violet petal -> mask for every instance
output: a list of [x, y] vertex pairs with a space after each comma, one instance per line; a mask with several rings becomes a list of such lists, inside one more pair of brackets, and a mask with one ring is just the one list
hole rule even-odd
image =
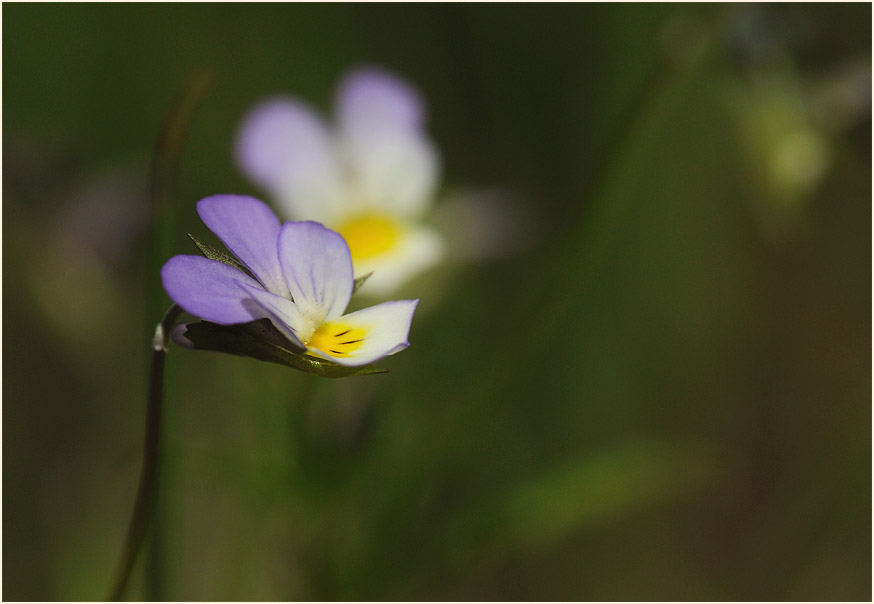
[[253, 274], [264, 286], [268, 291], [278, 295], [287, 295], [288, 293], [279, 263], [276, 248], [280, 226], [279, 220], [266, 204], [252, 197], [239, 195], [215, 195], [200, 200], [197, 205], [197, 211], [204, 223]]
[[221, 262], [198, 256], [179, 255], [169, 259], [161, 269], [161, 275], [164, 288], [170, 298], [187, 312], [205, 320], [221, 324], [243, 323], [262, 318], [263, 314], [253, 313], [253, 305], [249, 295], [237, 285], [237, 281], [261, 288], [258, 282], [241, 272]]

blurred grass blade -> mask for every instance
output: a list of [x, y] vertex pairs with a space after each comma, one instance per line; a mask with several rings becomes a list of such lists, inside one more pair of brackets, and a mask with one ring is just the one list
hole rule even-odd
[[489, 559], [495, 561], [513, 552], [549, 548], [583, 530], [608, 523], [640, 510], [667, 503], [690, 499], [704, 494], [720, 483], [725, 475], [725, 455], [709, 446], [697, 441], [682, 442], [666, 441], [634, 441], [616, 446], [601, 453], [566, 462], [493, 496], [468, 510], [451, 523], [446, 532], [446, 543], [464, 543], [466, 552], [458, 560]]
[[146, 334], [151, 331], [154, 319], [161, 314], [167, 303], [159, 278], [161, 267], [172, 254], [172, 244], [177, 212], [173, 196], [178, 174], [178, 168], [190, 130], [194, 112], [211, 88], [214, 77], [210, 72], [198, 72], [190, 77], [174, 102], [165, 115], [159, 136], [154, 149], [148, 185], [148, 198], [150, 222], [149, 231], [149, 260], [146, 264], [146, 293], [148, 301], [146, 308]]
[[[161, 266], [171, 254], [171, 245], [175, 216], [172, 192], [175, 186], [179, 163], [187, 140], [194, 112], [212, 85], [212, 73], [200, 72], [191, 76], [175, 101], [165, 115], [152, 159], [148, 190], [148, 207], [150, 219], [148, 234], [148, 260], [145, 264], [146, 301], [144, 318], [146, 335], [151, 331], [155, 317], [161, 315], [165, 300], [159, 277]], [[163, 573], [155, 543], [161, 540], [156, 524], [160, 460], [160, 437], [162, 416], [166, 341], [163, 350], [153, 347], [150, 368], [143, 464], [135, 506], [124, 549], [110, 599], [119, 600], [123, 597], [137, 558], [150, 527], [153, 528], [153, 551], [147, 566], [149, 579], [146, 583], [147, 599], [161, 600]], [[178, 307], [174, 305], [164, 317], [162, 337], [168, 338], [173, 322], [179, 317]]]
[[212, 86], [213, 76], [208, 72], [200, 72], [190, 77], [177, 99], [166, 114], [154, 152], [150, 173], [148, 196], [153, 229], [157, 229], [152, 240], [157, 243], [155, 251], [164, 255], [170, 255], [175, 212], [172, 195], [178, 176], [178, 168], [188, 137], [193, 119], [194, 112]]
[[[162, 311], [166, 304], [166, 297], [160, 282], [159, 276], [162, 265], [172, 254], [172, 246], [175, 230], [177, 207], [174, 196], [180, 163], [190, 131], [195, 112], [212, 86], [214, 78], [210, 71], [197, 71], [189, 77], [176, 99], [165, 115], [154, 152], [149, 181], [150, 227], [150, 258], [147, 264], [146, 287], [147, 300], [146, 315], [148, 321], [153, 321]], [[148, 579], [145, 584], [145, 599], [164, 600], [164, 572], [161, 554], [164, 537], [161, 528], [160, 500], [155, 497], [152, 527], [152, 536], [146, 568]], [[158, 448], [156, 465], [160, 466], [160, 448]], [[155, 484], [156, 490], [161, 479], [156, 479]]]
[[550, 545], [575, 531], [616, 519], [635, 511], [667, 502], [685, 499], [712, 487], [720, 475], [721, 463], [712, 451], [691, 443], [683, 443], [634, 441], [593, 456], [572, 461], [521, 485], [509, 493], [499, 506], [506, 528], [507, 543], [525, 548]]

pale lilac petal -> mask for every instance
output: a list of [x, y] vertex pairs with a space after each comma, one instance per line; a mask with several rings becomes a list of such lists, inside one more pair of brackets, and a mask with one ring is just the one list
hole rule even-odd
[[248, 196], [234, 195], [216, 195], [200, 200], [197, 205], [197, 210], [204, 223], [253, 274], [264, 286], [268, 291], [278, 295], [288, 295], [288, 290], [279, 263], [276, 246], [281, 223], [265, 203]]
[[249, 322], [263, 317], [259, 310], [253, 306], [249, 295], [238, 286], [237, 282], [244, 283], [257, 288], [261, 287], [259, 283], [240, 271], [221, 262], [198, 256], [179, 255], [171, 258], [161, 269], [161, 275], [164, 288], [170, 298], [187, 312], [207, 321], [225, 325]]
[[316, 222], [290, 222], [283, 225], [280, 232], [278, 249], [280, 262], [289, 290], [301, 314], [309, 320], [317, 323], [326, 319], [331, 319], [341, 315], [350, 299], [353, 285], [353, 272], [350, 252], [343, 237]]
[[290, 97], [277, 97], [259, 104], [245, 117], [236, 141], [236, 158], [243, 172], [255, 183], [269, 192], [285, 209], [289, 217], [323, 218], [342, 200], [340, 174], [331, 137], [324, 123], [309, 107]]
[[312, 348], [307, 349], [309, 353], [342, 365], [353, 366], [367, 365], [383, 357], [394, 354], [409, 346], [408, 336], [412, 319], [418, 300], [404, 300], [387, 302], [345, 315], [332, 322], [344, 327], [364, 331], [363, 340], [359, 348], [341, 356], [332, 355], [328, 352]]
[[242, 282], [238, 282], [239, 286], [261, 307], [274, 325], [297, 347], [302, 351], [306, 348], [301, 342], [299, 334], [302, 322], [299, 311], [294, 303], [287, 298], [273, 294], [262, 289]]
[[364, 133], [376, 131], [404, 132], [419, 131], [423, 120], [423, 104], [419, 93], [409, 85], [391, 73], [378, 68], [369, 67], [357, 69], [345, 77], [339, 87], [336, 102], [337, 117], [341, 130], [350, 133]]

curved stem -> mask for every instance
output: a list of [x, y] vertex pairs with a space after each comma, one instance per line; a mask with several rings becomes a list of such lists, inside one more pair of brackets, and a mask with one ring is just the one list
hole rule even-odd
[[161, 322], [157, 325], [152, 343], [152, 352], [150, 369], [143, 462], [137, 494], [124, 548], [120, 561], [113, 588], [109, 600], [119, 601], [123, 595], [135, 563], [153, 519], [157, 498], [160, 455], [160, 438], [163, 397], [164, 368], [170, 340], [170, 333], [183, 309], [174, 304], [169, 308]]

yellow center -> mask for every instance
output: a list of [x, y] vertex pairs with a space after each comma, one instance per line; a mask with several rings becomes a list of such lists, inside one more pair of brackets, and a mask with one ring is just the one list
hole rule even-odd
[[349, 247], [353, 260], [369, 259], [393, 248], [398, 242], [401, 236], [402, 228], [398, 222], [389, 216], [381, 214], [364, 214], [342, 223], [337, 230], [345, 239]]
[[315, 348], [330, 356], [341, 357], [347, 357], [361, 346], [367, 333], [365, 329], [350, 326], [342, 323], [329, 322], [321, 325], [313, 334], [307, 343], [308, 347]]

